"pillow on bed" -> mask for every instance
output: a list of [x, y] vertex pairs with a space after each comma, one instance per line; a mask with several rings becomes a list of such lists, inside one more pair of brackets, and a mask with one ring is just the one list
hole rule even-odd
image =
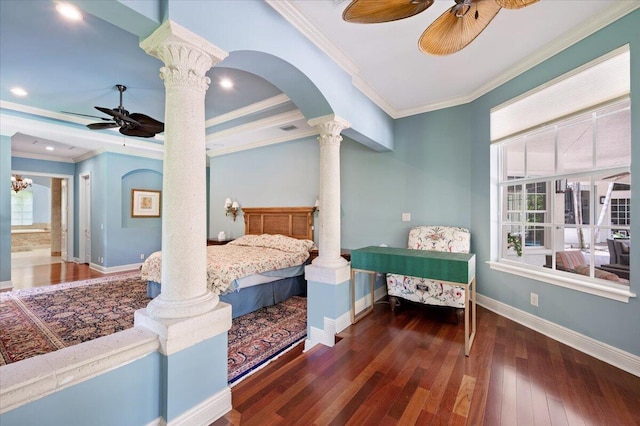
[[245, 235], [229, 243], [231, 245], [249, 246], [271, 248], [287, 252], [296, 253], [302, 251], [309, 251], [314, 245], [313, 241], [307, 240], [297, 239], [278, 234], [263, 234], [261, 235]]

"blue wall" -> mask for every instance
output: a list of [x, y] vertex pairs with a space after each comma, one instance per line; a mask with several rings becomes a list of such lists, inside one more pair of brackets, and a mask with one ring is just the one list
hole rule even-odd
[[[84, 173], [91, 173], [91, 255], [93, 263], [97, 263], [98, 257], [104, 257], [103, 266], [109, 267], [139, 263], [141, 253], [146, 258], [149, 254], [161, 248], [161, 220], [153, 218], [135, 219], [130, 218], [130, 188], [162, 190], [162, 161], [111, 153], [104, 153], [77, 164], [77, 176]], [[78, 207], [76, 200], [76, 212]]]
[[210, 158], [210, 237], [216, 237], [219, 231], [223, 231], [233, 239], [244, 234], [244, 220], [241, 214], [235, 223], [226, 215], [223, 208], [226, 197], [238, 202], [241, 207], [298, 206], [313, 206], [318, 197], [319, 161], [319, 144], [314, 136], [293, 142], [283, 143], [242, 152]]

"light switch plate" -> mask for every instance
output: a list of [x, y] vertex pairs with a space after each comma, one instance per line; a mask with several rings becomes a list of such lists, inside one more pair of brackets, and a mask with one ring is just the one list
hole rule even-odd
[[411, 214], [409, 213], [402, 213], [402, 220], [403, 222], [407, 222], [411, 221]]

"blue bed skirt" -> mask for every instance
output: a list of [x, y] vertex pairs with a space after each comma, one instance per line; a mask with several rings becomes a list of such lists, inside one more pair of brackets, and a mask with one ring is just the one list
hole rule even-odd
[[[287, 278], [242, 289], [238, 291], [220, 296], [220, 300], [224, 302], [232, 305], [232, 317], [235, 318], [254, 311], [263, 307], [274, 305], [288, 299], [293, 296], [306, 296], [307, 288], [307, 283], [303, 275]], [[147, 294], [149, 298], [154, 298], [160, 294], [160, 284], [152, 281], [148, 281], [147, 288]]]

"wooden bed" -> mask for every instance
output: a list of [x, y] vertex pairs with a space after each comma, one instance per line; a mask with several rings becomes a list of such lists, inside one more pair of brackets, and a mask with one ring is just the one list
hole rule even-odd
[[[231, 304], [234, 318], [267, 306], [279, 303], [295, 295], [306, 295], [306, 281], [304, 277], [304, 267], [309, 261], [308, 251], [313, 240], [313, 223], [315, 207], [266, 207], [252, 208], [242, 208], [245, 224], [245, 234], [261, 241], [266, 238], [270, 241], [272, 238], [285, 240], [296, 246], [305, 244], [298, 260], [306, 256], [306, 260], [296, 266], [270, 271], [266, 271], [234, 279], [225, 292], [221, 292], [219, 300]], [[241, 237], [236, 241], [222, 246], [208, 246], [208, 276], [219, 275], [221, 269], [220, 264], [226, 261], [231, 265], [236, 265], [231, 250], [240, 250], [244, 248], [233, 246], [246, 238]], [[148, 280], [148, 297], [156, 297], [160, 292], [161, 284], [154, 279], [149, 279], [145, 273], [146, 263], [143, 267], [143, 277]], [[279, 237], [281, 235], [301, 240], [311, 240], [298, 242]], [[266, 233], [277, 237], [258, 237]], [[156, 263], [154, 276], [159, 276]], [[256, 247], [246, 247], [248, 253]]]
[[299, 239], [304, 239], [313, 240], [313, 222], [315, 207], [255, 207], [253, 208], [242, 208], [245, 225], [245, 235], [256, 234], [279, 234]]

